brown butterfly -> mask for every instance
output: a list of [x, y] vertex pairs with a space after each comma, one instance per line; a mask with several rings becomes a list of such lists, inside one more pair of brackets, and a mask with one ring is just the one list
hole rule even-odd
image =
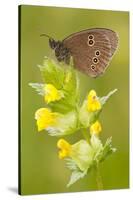
[[68, 37], [61, 41], [56, 41], [52, 38], [45, 34], [40, 35], [49, 37], [49, 44], [51, 48], [55, 51], [55, 55], [58, 61], [63, 61], [68, 64], [69, 64], [71, 55], [73, 58], [75, 68], [92, 77], [97, 77], [104, 73], [113, 55], [117, 48], [118, 44], [118, 38], [117, 33], [109, 29], [99, 28], [95, 28], [93, 29], [89, 29], [85, 30], [69, 35]]

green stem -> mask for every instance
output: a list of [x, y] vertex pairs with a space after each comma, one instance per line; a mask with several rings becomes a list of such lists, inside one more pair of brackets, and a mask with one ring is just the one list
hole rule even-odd
[[86, 130], [88, 129], [81, 129], [81, 131], [84, 137], [89, 144], [90, 139], [89, 135], [89, 131]]
[[103, 190], [103, 186], [102, 179], [100, 171], [99, 165], [97, 162], [96, 167], [96, 181], [98, 190]]

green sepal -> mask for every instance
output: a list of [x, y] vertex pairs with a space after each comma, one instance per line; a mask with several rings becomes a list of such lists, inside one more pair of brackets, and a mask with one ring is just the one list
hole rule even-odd
[[99, 118], [99, 113], [100, 115], [101, 110], [93, 112], [89, 112], [87, 108], [87, 100], [84, 100], [84, 101], [81, 108], [79, 110], [79, 120], [81, 124], [81, 127], [86, 128], [87, 128], [92, 124]]
[[66, 114], [65, 115], [61, 114], [58, 113], [58, 116], [55, 124], [45, 129], [48, 131], [49, 135], [54, 136], [62, 136], [72, 134], [76, 132], [77, 128], [77, 116], [76, 112], [72, 111], [74, 112], [70, 112]]
[[76, 143], [73, 146], [72, 144], [71, 158], [74, 160], [81, 171], [86, 171], [92, 164], [93, 163], [94, 151], [89, 143], [85, 140], [80, 140], [80, 141]]

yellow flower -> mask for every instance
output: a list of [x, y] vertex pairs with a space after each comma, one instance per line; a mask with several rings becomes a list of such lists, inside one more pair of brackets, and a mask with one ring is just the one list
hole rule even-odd
[[91, 125], [90, 128], [90, 132], [91, 136], [93, 134], [99, 135], [99, 134], [102, 130], [102, 129], [101, 125], [99, 121], [97, 121]]
[[51, 84], [46, 84], [44, 87], [44, 93], [45, 91], [44, 99], [46, 103], [55, 102], [53, 101], [60, 100], [63, 96], [61, 92], [62, 91], [57, 90], [56, 87], [55, 87]]
[[91, 90], [88, 95], [88, 99], [87, 106], [89, 112], [93, 112], [97, 111], [101, 109], [101, 104], [97, 97], [95, 90]]
[[57, 142], [57, 146], [60, 150], [59, 151], [59, 158], [62, 159], [63, 159], [70, 156], [71, 150], [71, 146], [66, 140], [62, 139], [61, 139]]
[[45, 108], [41, 108], [37, 110], [35, 114], [35, 118], [37, 121], [38, 132], [39, 131], [40, 131], [46, 128], [47, 128], [52, 125], [56, 122], [56, 119], [57, 113], [52, 113], [49, 109]]

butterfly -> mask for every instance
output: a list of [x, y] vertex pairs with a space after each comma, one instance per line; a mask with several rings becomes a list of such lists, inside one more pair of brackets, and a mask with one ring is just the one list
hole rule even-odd
[[74, 67], [80, 71], [90, 76], [91, 77], [97, 77], [103, 74], [107, 68], [118, 46], [118, 37], [117, 33], [112, 30], [103, 28], [93, 28], [91, 29], [83, 30], [79, 32], [74, 33], [70, 35], [63, 40], [61, 41], [57, 41], [55, 40], [51, 37], [45, 34], [41, 34], [41, 36], [45, 36], [49, 38], [49, 44], [50, 48], [54, 50], [56, 58], [60, 62], [62, 61], [69, 65], [71, 56], [73, 57]]

